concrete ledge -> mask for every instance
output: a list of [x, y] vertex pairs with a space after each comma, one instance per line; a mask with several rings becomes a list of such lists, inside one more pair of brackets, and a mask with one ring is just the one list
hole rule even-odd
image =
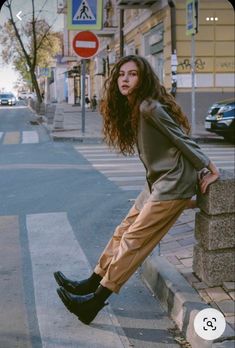
[[[234, 330], [227, 324], [225, 332], [221, 337], [214, 341], [207, 341], [201, 338], [195, 333], [193, 324], [195, 317], [200, 310], [210, 307], [211, 306], [202, 301], [197, 292], [189, 284], [185, 279], [163, 256], [159, 256], [154, 252], [151, 256], [146, 259], [142, 266], [141, 274], [144, 282], [147, 286], [158, 298], [168, 313], [168, 314], [175, 322], [193, 348], [214, 348], [222, 347], [222, 342], [229, 342], [230, 345], [233, 339], [233, 344], [235, 343], [234, 339], [235, 337]], [[225, 345], [224, 347], [229, 348], [230, 346]]]
[[204, 249], [200, 244], [195, 244], [193, 252], [193, 269], [196, 275], [210, 287], [217, 286], [222, 286], [223, 282], [235, 281], [235, 276], [234, 271], [235, 267], [234, 248], [227, 249], [210, 250]]
[[208, 215], [216, 215], [228, 213], [235, 213], [235, 199], [234, 195], [235, 191], [235, 178], [234, 173], [229, 171], [225, 170], [219, 168], [220, 176], [218, 180], [208, 187], [207, 194], [202, 194], [199, 190], [197, 197], [197, 204], [200, 209]]
[[195, 237], [197, 241], [201, 244], [201, 246], [207, 250], [217, 250], [221, 249], [232, 248], [235, 244], [235, 236], [234, 232], [235, 220], [235, 214], [223, 214], [211, 216], [208, 215], [203, 212], [197, 212], [195, 216]]

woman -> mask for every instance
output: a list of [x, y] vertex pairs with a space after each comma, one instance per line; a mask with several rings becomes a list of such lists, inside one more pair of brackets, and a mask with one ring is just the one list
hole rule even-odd
[[104, 250], [92, 275], [87, 279], [80, 281], [74, 281], [67, 278], [60, 271], [54, 274], [56, 280], [60, 287], [57, 292], [67, 309], [73, 313], [85, 324], [89, 324], [105, 305], [105, 301], [113, 292], [118, 293], [122, 286], [154, 248], [171, 227], [190, 201], [191, 197], [196, 194], [197, 180], [197, 172], [207, 168], [207, 172], [202, 177], [199, 183], [201, 192], [205, 193], [208, 185], [215, 181], [219, 176], [218, 170], [208, 157], [204, 155], [197, 144], [187, 135], [190, 129], [188, 121], [173, 98], [160, 83], [158, 78], [145, 58], [138, 56], [125, 56], [115, 65], [104, 87], [104, 98], [101, 104], [101, 113], [104, 119], [104, 134], [107, 144], [114, 147], [124, 154], [133, 154], [137, 148], [139, 156], [146, 170], [146, 185], [144, 190], [137, 198], [133, 206], [126, 217], [116, 229], [113, 236]]

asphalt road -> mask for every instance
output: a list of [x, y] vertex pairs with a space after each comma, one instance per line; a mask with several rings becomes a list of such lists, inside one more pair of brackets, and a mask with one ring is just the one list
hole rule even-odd
[[94, 266], [103, 248], [112, 234], [115, 227], [126, 214], [132, 203], [128, 200], [134, 196], [128, 191], [124, 191], [91, 165], [85, 157], [75, 149], [73, 143], [53, 142], [44, 127], [32, 125], [30, 121], [34, 120], [34, 115], [24, 106], [0, 107], [0, 278], [0, 348], [79, 347], [98, 347], [175, 348], [179, 346], [169, 329], [174, 328], [174, 324], [161, 307], [159, 303], [142, 283], [138, 272], [125, 284], [119, 295], [111, 295], [110, 305], [100, 313], [91, 326], [85, 326], [66, 310], [58, 298], [56, 292], [56, 284], [51, 273], [60, 269], [70, 277], [81, 278], [87, 277]]

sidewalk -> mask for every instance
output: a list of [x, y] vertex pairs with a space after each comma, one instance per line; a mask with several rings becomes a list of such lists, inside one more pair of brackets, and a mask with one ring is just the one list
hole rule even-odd
[[[220, 287], [215, 287], [211, 288], [197, 278], [192, 271], [193, 249], [195, 243], [194, 232], [194, 225], [196, 209], [190, 209], [184, 211], [173, 227], [163, 239], [152, 255], [143, 263], [141, 270], [143, 280], [150, 289], [161, 301], [168, 313], [184, 334], [186, 338], [193, 348], [215, 347], [220, 348], [230, 348], [234, 347], [235, 341], [235, 333], [234, 335], [235, 323], [234, 303], [235, 295], [235, 282], [226, 282]], [[51, 136], [55, 140], [61, 140], [78, 141], [88, 143], [93, 143], [102, 142], [102, 119], [98, 113], [86, 109], [85, 122], [85, 131], [83, 135], [82, 130], [81, 107], [65, 104], [58, 104], [56, 108], [54, 119], [47, 127], [50, 132]], [[216, 342], [210, 341], [205, 341], [195, 334], [193, 326], [193, 320], [198, 311], [209, 307], [216, 308], [222, 312], [226, 318], [227, 324], [225, 332]], [[222, 142], [224, 138], [209, 133], [198, 127], [198, 132], [192, 137], [199, 142]]]
[[[70, 105], [66, 103], [61, 104], [55, 104], [54, 107], [56, 108], [54, 116], [53, 121], [49, 126], [49, 128], [51, 135], [54, 140], [66, 140], [83, 141], [87, 142], [92, 141], [102, 141], [102, 118], [98, 112], [98, 111], [93, 112], [89, 109], [86, 109], [85, 116], [85, 131], [86, 132], [82, 133], [82, 124], [81, 107], [77, 106]], [[192, 137], [197, 141], [202, 143], [211, 142], [222, 142], [225, 140], [221, 137], [213, 133], [210, 133], [204, 130], [203, 126], [197, 124], [197, 129], [195, 133]]]

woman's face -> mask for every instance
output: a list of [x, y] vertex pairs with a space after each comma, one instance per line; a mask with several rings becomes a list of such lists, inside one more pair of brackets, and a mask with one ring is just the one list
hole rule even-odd
[[120, 67], [118, 80], [117, 80], [120, 93], [125, 96], [129, 97], [137, 85], [139, 80], [138, 73], [138, 68], [135, 62], [134, 61], [130, 61], [126, 63], [125, 63]]

